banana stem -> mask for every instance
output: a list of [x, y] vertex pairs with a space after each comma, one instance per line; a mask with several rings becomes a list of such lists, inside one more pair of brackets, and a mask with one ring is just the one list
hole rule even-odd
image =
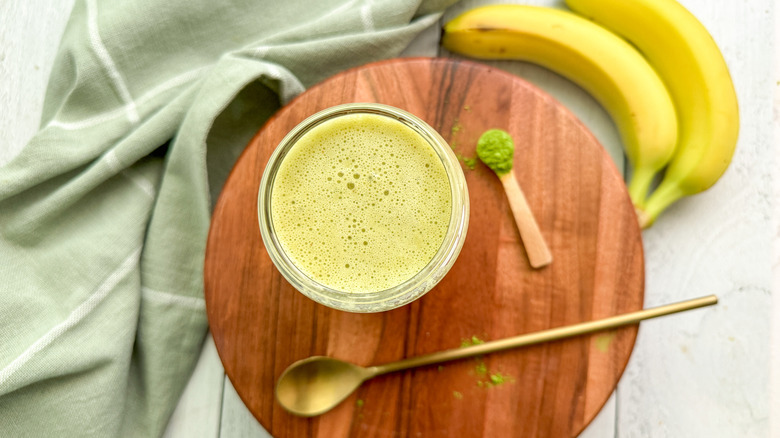
[[630, 178], [628, 186], [628, 192], [634, 206], [639, 209], [643, 209], [649, 189], [655, 176], [655, 171], [648, 168], [634, 168], [633, 173]]
[[673, 203], [687, 194], [681, 189], [677, 183], [671, 182], [664, 180], [650, 196], [641, 209], [639, 216], [640, 226], [644, 229], [652, 225], [660, 214]]

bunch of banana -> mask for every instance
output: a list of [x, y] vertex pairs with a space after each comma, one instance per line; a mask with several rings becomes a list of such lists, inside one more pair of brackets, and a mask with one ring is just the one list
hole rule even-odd
[[629, 186], [629, 193], [635, 205], [639, 205], [644, 199], [655, 174], [671, 159], [676, 144], [678, 128], [673, 103], [663, 83], [655, 71], [635, 48], [623, 39], [599, 25], [566, 11], [542, 7], [507, 4], [481, 7], [466, 12], [446, 24], [442, 36], [442, 45], [448, 50], [475, 58], [521, 60], [541, 65], [568, 78], [589, 92], [606, 109], [617, 125], [625, 152], [632, 164], [633, 171]]
[[675, 0], [565, 0], [570, 8], [610, 29], [625, 38], [637, 47], [661, 76], [671, 96], [678, 114], [679, 138], [677, 149], [660, 184], [643, 205], [639, 222], [648, 227], [664, 209], [680, 198], [701, 192], [711, 187], [723, 174], [731, 161], [737, 143], [739, 128], [739, 113], [736, 93], [725, 61], [718, 47], [704, 26], [686, 9]]
[[[527, 61], [544, 66], [570, 79], [592, 94], [610, 114], [618, 127], [626, 154], [634, 169], [627, 186], [643, 227], [649, 226], [663, 210], [680, 197], [700, 192], [713, 184], [724, 171], [732, 156], [738, 127], [736, 97], [722, 56], [703, 26], [675, 0], [567, 0], [569, 7], [604, 26], [564, 10], [521, 5], [491, 5], [467, 11], [446, 24], [443, 30], [442, 45], [450, 51], [481, 59], [507, 59]], [[647, 199], [647, 192], [655, 176], [668, 165], [669, 169], [658, 188]]]

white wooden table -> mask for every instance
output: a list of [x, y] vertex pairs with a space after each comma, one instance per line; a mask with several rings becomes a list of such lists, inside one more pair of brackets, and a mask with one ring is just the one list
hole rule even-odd
[[[642, 323], [634, 352], [615, 393], [594, 422], [582, 433], [581, 437], [780, 437], [780, 298], [772, 299], [771, 290], [780, 290], [780, 251], [774, 243], [780, 242], [780, 185], [777, 140], [780, 130], [780, 72], [772, 60], [780, 59], [780, 49], [773, 42], [773, 32], [780, 22], [780, 11], [771, 0], [681, 0], [706, 26], [720, 46], [731, 69], [740, 101], [742, 125], [739, 144], [733, 163], [721, 181], [705, 193], [679, 202], [643, 235], [646, 254], [646, 306], [650, 306], [715, 293], [721, 300], [715, 308]], [[73, 0], [1, 0], [0, 11], [0, 165], [15, 155], [37, 129], [48, 76]], [[196, 369], [165, 434], [169, 437], [268, 437], [240, 400], [224, 373], [212, 340], [208, 337]], [[585, 93], [565, 79], [532, 65], [506, 62], [494, 64], [518, 74], [545, 89], [572, 109], [593, 131], [621, 168], [624, 164], [617, 133], [606, 113]], [[404, 55], [439, 55], [437, 26], [421, 34]], [[468, 8], [488, 1], [466, 0], [448, 10], [445, 20]], [[515, 0], [527, 4], [561, 6], [562, 0]]]

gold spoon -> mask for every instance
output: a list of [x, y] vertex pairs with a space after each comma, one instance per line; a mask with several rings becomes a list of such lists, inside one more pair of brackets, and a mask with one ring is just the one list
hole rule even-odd
[[377, 366], [363, 367], [332, 358], [320, 356], [310, 357], [293, 363], [281, 374], [276, 387], [276, 398], [283, 408], [293, 414], [306, 417], [315, 416], [327, 412], [345, 399], [366, 380], [387, 373], [495, 352], [550, 341], [556, 340], [637, 323], [642, 320], [716, 304], [717, 296], [708, 296], [592, 321], [535, 332], [467, 347], [448, 350], [402, 360]]

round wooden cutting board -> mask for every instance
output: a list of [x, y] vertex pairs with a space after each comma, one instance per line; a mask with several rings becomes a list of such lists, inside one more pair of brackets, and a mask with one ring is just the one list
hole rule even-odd
[[[420, 58], [384, 61], [343, 72], [312, 88], [279, 111], [256, 135], [232, 171], [214, 212], [205, 259], [205, 289], [209, 324], [226, 372], [248, 409], [274, 437], [575, 437], [594, 418], [614, 389], [628, 361], [637, 333], [637, 326], [389, 375], [369, 381], [337, 408], [316, 418], [299, 418], [285, 412], [274, 400], [275, 381], [291, 362], [313, 355], [327, 355], [367, 366], [460, 346], [466, 340], [492, 340], [641, 309], [643, 301], [644, 263], [640, 230], [621, 176], [599, 143], [569, 111], [543, 92], [516, 76], [473, 62]], [[318, 305], [293, 289], [271, 264], [259, 233], [256, 204], [259, 182], [270, 154], [288, 130], [308, 116], [324, 108], [347, 102], [379, 102], [399, 107], [421, 117], [440, 132], [462, 158], [474, 158], [477, 137], [489, 128], [505, 129], [516, 139], [515, 172], [553, 254], [553, 264], [539, 270], [530, 268], [499, 179], [483, 165], [463, 166], [470, 192], [471, 214], [467, 238], [459, 259], [443, 281], [419, 301], [382, 314], [349, 314]]]

